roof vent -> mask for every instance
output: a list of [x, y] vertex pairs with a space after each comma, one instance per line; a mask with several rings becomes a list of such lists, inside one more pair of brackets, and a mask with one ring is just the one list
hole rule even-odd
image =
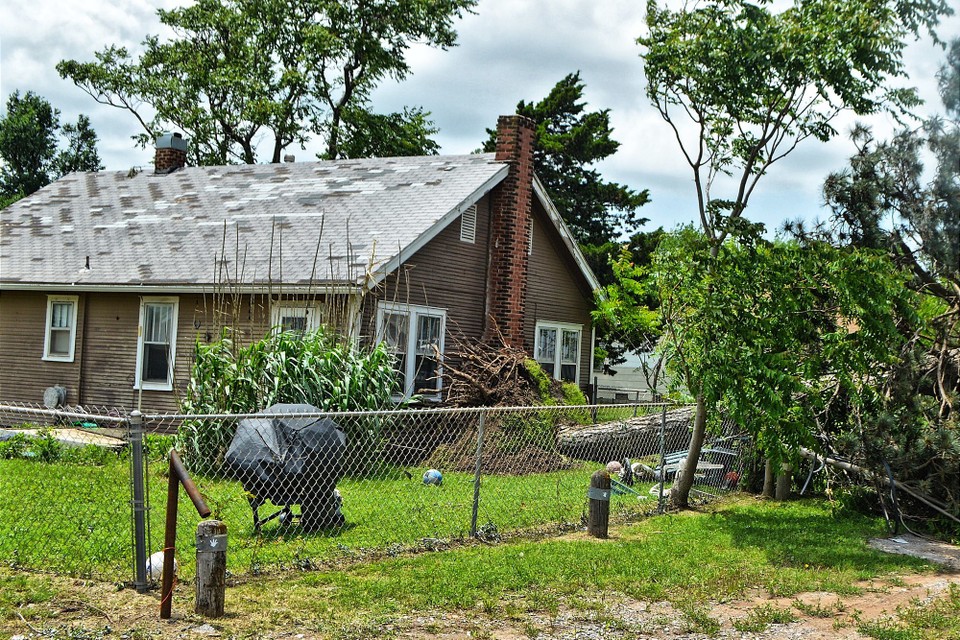
[[295, 155], [291, 154], [288, 154], [283, 156], [283, 162], [286, 163], [294, 163], [295, 161]]
[[461, 213], [460, 241], [468, 243], [475, 243], [476, 236], [477, 214], [477, 205], [473, 204]]

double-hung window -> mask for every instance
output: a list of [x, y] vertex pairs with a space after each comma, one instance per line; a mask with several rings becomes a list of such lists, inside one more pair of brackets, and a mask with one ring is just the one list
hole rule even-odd
[[436, 395], [442, 390], [442, 364], [439, 356], [443, 351], [446, 312], [442, 309], [405, 305], [392, 305], [382, 304], [379, 309], [378, 320], [378, 336], [394, 356], [394, 365], [402, 384], [404, 398], [416, 394]]
[[178, 298], [159, 298], [145, 297], [141, 299], [137, 363], [136, 387], [148, 390], [170, 391], [173, 387], [173, 379], [177, 330], [178, 306]]
[[272, 314], [272, 324], [275, 329], [284, 332], [291, 332], [302, 335], [307, 332], [314, 331], [320, 328], [322, 323], [321, 305], [317, 303], [301, 303], [294, 301], [286, 301], [279, 303], [274, 303]]
[[45, 330], [43, 360], [66, 362], [73, 362], [74, 355], [77, 315], [77, 296], [48, 296]]
[[548, 375], [561, 381], [577, 383], [579, 379], [579, 371], [582, 325], [550, 322], [538, 322], [536, 328], [536, 336], [535, 353], [537, 361]]

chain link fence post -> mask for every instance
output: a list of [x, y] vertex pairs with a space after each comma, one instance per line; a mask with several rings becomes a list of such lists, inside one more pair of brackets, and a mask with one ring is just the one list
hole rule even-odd
[[133, 533], [134, 539], [134, 585], [137, 591], [141, 593], [146, 592], [149, 588], [146, 572], [147, 546], [146, 535], [146, 511], [144, 477], [143, 423], [141, 413], [135, 409], [129, 415], [127, 422], [131, 448], [131, 472]]
[[666, 406], [663, 406], [661, 411], [660, 438], [660, 463], [658, 503], [658, 512], [663, 513], [665, 509], [664, 498], [664, 486], [666, 474], [666, 417], [667, 411]]
[[470, 537], [477, 537], [477, 526], [479, 505], [482, 463], [483, 443], [484, 435], [485, 411], [480, 411], [479, 416], [476, 457], [474, 484], [474, 488], [470, 532]]

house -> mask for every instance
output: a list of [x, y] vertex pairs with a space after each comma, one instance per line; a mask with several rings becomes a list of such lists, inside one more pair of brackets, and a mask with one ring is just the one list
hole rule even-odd
[[240, 339], [256, 339], [272, 329], [305, 330], [329, 322], [363, 342], [385, 340], [394, 353], [406, 392], [441, 398], [440, 359], [458, 337], [482, 337], [498, 330], [509, 344], [528, 350], [555, 377], [588, 386], [592, 359], [591, 307], [596, 280], [533, 170], [533, 122], [515, 115], [499, 118], [497, 152], [482, 154], [186, 168], [186, 141], [169, 133], [158, 140], [154, 171], [72, 173], [0, 212], [0, 402], [47, 402], [172, 412], [188, 379], [196, 340], [214, 340], [225, 325]]

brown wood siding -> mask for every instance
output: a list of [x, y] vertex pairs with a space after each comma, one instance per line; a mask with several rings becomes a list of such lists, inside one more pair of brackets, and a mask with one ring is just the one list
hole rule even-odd
[[584, 389], [590, 382], [592, 364], [590, 360], [591, 354], [592, 325], [590, 314], [593, 308], [592, 294], [586, 282], [539, 202], [534, 200], [534, 233], [527, 292], [524, 334], [525, 348], [533, 354], [536, 325], [537, 321], [547, 321], [578, 324], [582, 325], [579, 384]]
[[144, 391], [141, 400], [135, 382], [140, 299], [139, 295], [116, 293], [61, 293], [65, 295], [78, 295], [76, 342], [73, 363], [42, 361], [47, 301], [47, 292], [0, 292], [0, 350], [6, 363], [0, 370], [0, 402], [41, 404], [44, 389], [55, 384], [67, 388], [67, 404], [131, 410], [140, 404], [142, 412], [149, 413], [177, 411], [180, 395], [187, 386], [194, 357], [194, 345], [198, 336], [203, 340], [216, 339], [225, 315], [232, 315], [240, 340], [257, 339], [268, 325], [268, 313], [258, 301], [242, 295], [237, 301], [242, 310], [236, 314], [225, 313], [226, 302], [197, 295], [162, 296], [178, 298], [178, 330], [174, 376], [174, 391]]
[[449, 352], [458, 336], [476, 338], [481, 335], [484, 325], [489, 224], [489, 196], [478, 201], [475, 242], [471, 244], [460, 240], [460, 218], [458, 217], [425, 246], [403, 261], [402, 266], [393, 273], [364, 301], [361, 331], [364, 341], [368, 343], [375, 339], [377, 302], [382, 301], [432, 307], [447, 310], [445, 348]]
[[[47, 293], [2, 291], [0, 295], [0, 377], [0, 402], [28, 403], [42, 405], [44, 389], [59, 384], [67, 389], [66, 403], [75, 404], [79, 401], [80, 366], [82, 357], [84, 295], [80, 293], [77, 303], [77, 321], [73, 362], [43, 361], [45, 331], [48, 297]], [[62, 292], [62, 295], [78, 295], [71, 292]]]

